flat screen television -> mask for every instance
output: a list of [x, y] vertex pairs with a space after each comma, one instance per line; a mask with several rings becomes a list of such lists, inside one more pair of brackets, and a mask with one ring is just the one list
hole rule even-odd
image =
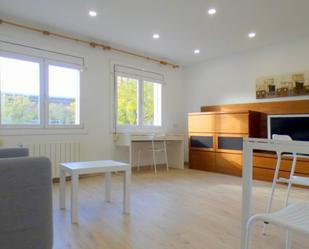
[[271, 139], [273, 134], [285, 135], [289, 135], [293, 140], [304, 141], [309, 141], [309, 114], [294, 114], [292, 115], [268, 115], [268, 138]]

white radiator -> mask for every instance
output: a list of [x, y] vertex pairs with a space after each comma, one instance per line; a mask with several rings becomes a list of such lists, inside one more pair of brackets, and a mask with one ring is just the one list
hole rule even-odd
[[42, 142], [25, 144], [21, 145], [29, 149], [29, 156], [38, 157], [38, 156], [47, 157], [51, 160], [52, 166], [52, 178], [56, 178], [59, 177], [59, 164], [62, 162], [69, 162], [80, 161], [80, 143], [77, 141], [64, 141], [60, 142]]

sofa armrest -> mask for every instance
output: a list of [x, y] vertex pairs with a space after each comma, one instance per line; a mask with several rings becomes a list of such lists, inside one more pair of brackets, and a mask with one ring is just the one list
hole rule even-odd
[[0, 233], [1, 249], [16, 249], [20, 248], [27, 249], [52, 249], [52, 243], [53, 234], [52, 225], [52, 197], [51, 174], [51, 164], [49, 158], [38, 158], [25, 157], [19, 158], [0, 159], [0, 222], [1, 220]]
[[0, 158], [8, 158], [21, 157], [25, 157], [29, 156], [29, 152], [28, 148], [1, 148], [0, 151]]

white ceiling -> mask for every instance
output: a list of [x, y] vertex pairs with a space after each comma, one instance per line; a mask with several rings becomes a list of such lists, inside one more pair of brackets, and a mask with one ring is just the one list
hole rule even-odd
[[[119, 46], [125, 47], [185, 65], [195, 63], [212, 58], [278, 42], [309, 35], [309, 0], [86, 0], [0, 0], [0, 18], [24, 22], [41, 27], [46, 27], [55, 31], [67, 32], [100, 41], [106, 41]], [[208, 7], [214, 7], [218, 10], [216, 15], [210, 17], [207, 13]], [[90, 18], [87, 12], [92, 9], [98, 12], [97, 18]], [[254, 31], [258, 34], [255, 39], [250, 39], [246, 36], [250, 31]], [[156, 32], [162, 37], [158, 40], [154, 40], [151, 35]], [[192, 51], [198, 47], [202, 52], [198, 55], [194, 55]]]

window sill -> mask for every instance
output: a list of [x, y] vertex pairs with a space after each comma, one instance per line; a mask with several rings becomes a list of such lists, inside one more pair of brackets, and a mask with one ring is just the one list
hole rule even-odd
[[140, 127], [120, 127], [118, 126], [116, 130], [116, 133], [132, 134], [133, 133], [145, 133], [158, 132], [162, 132], [164, 130], [163, 126], [158, 126]]
[[78, 126], [79, 127], [59, 127], [53, 128], [55, 127], [44, 128], [40, 128], [26, 127], [28, 128], [21, 127], [9, 128], [10, 127], [3, 128], [5, 127], [0, 127], [0, 135], [3, 136], [26, 136], [47, 135], [86, 135], [88, 134], [87, 130], [83, 127], [82, 126]]

